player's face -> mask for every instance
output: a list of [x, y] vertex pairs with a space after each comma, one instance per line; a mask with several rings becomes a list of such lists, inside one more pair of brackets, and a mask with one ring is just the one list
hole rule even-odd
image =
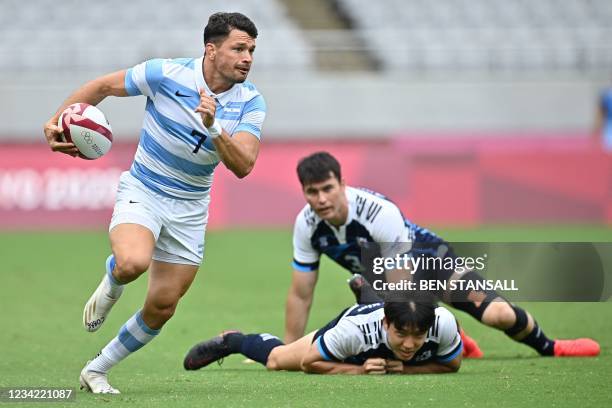
[[386, 328], [388, 335], [388, 343], [395, 356], [400, 360], [406, 361], [411, 359], [415, 354], [424, 344], [427, 336], [427, 331], [423, 332], [419, 332], [412, 328], [408, 328], [400, 329], [396, 328], [394, 324], [387, 325], [385, 321]]
[[232, 83], [241, 83], [245, 81], [251, 68], [255, 46], [255, 40], [244, 31], [233, 29], [225, 40], [217, 46], [213, 44], [212, 50], [214, 57], [213, 61], [215, 69], [220, 76], [227, 82]]
[[320, 218], [329, 222], [335, 225], [340, 225], [345, 224], [348, 210], [348, 206], [345, 193], [345, 185], [343, 181], [339, 181], [330, 171], [330, 176], [327, 180], [320, 182], [307, 184], [303, 186], [304, 197], [310, 206]]

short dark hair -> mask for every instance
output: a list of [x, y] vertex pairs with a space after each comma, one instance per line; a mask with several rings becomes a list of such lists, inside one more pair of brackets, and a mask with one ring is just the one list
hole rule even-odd
[[386, 302], [384, 306], [385, 315], [388, 325], [393, 324], [398, 330], [414, 330], [420, 333], [426, 332], [433, 325], [435, 318], [435, 310], [437, 306], [433, 301], [422, 300], [415, 300], [396, 302]]
[[224, 12], [218, 12], [211, 15], [205, 28], [203, 36], [205, 44], [212, 42], [217, 44], [228, 36], [232, 29], [237, 29], [246, 32], [251, 38], [257, 38], [258, 32], [256, 26], [249, 18], [242, 14], [237, 12], [230, 13]]
[[297, 169], [298, 177], [303, 187], [306, 184], [322, 182], [330, 178], [330, 171], [332, 176], [341, 181], [341, 168], [339, 162], [332, 155], [327, 152], [317, 152], [301, 159], [298, 164]]

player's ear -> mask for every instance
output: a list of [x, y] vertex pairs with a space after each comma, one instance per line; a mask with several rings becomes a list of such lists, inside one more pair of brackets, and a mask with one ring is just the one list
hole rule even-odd
[[384, 326], [385, 330], [388, 330], [389, 329], [389, 325], [388, 321], [386, 317], [384, 317], [382, 323], [383, 321], [383, 328]]
[[211, 60], [211, 61], [215, 59], [216, 50], [216, 46], [211, 42], [205, 44], [205, 56]]

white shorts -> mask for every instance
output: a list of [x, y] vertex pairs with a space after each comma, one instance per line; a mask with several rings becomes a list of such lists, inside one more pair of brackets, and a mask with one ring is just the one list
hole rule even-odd
[[112, 219], [109, 227], [109, 231], [119, 224], [131, 223], [141, 225], [149, 229], [154, 235], [156, 242], [153, 259], [164, 262], [199, 266], [203, 259], [205, 230], [208, 218], [208, 209], [211, 195], [199, 200], [180, 200], [163, 196], [152, 191], [128, 172], [123, 172], [120, 178]]

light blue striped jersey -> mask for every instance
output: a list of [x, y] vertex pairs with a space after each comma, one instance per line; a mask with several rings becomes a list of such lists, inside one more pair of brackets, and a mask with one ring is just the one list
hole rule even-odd
[[202, 63], [203, 58], [151, 59], [127, 70], [124, 87], [130, 96], [147, 95], [146, 110], [137, 151], [130, 172], [151, 190], [168, 197], [193, 200], [206, 197], [211, 187], [214, 170], [220, 159], [199, 114], [193, 111], [200, 103], [199, 89], [216, 98], [216, 118], [226, 132], [231, 135], [245, 130], [259, 139], [266, 111], [264, 99], [252, 83], [247, 82], [236, 84], [228, 90], [216, 95], [211, 92], [204, 79]]

